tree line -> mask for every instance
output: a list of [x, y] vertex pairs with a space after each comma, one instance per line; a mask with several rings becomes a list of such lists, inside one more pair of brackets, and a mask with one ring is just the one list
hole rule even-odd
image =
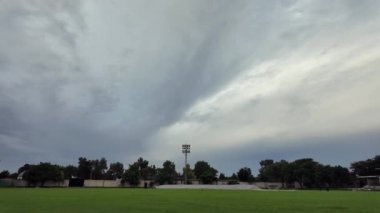
[[125, 169], [122, 162], [115, 162], [108, 164], [105, 158], [91, 160], [84, 157], [79, 157], [77, 166], [72, 165], [64, 166], [43, 162], [35, 165], [31, 164], [26, 164], [19, 168], [17, 172], [12, 174], [5, 170], [0, 173], [0, 178], [16, 178], [21, 176], [30, 186], [42, 185], [48, 181], [63, 181], [64, 179], [77, 178], [100, 180], [112, 180], [121, 179], [122, 181], [131, 185], [138, 185], [141, 180], [152, 180], [159, 184], [173, 184], [184, 179], [182, 175], [186, 172], [190, 185], [192, 180], [197, 179], [204, 184], [208, 184], [218, 181], [226, 181], [230, 184], [236, 184], [240, 181], [245, 182], [252, 182], [256, 181], [267, 182], [280, 182], [284, 188], [293, 187], [296, 181], [302, 188], [343, 187], [349, 187], [354, 185], [355, 181], [355, 176], [380, 175], [380, 154], [373, 158], [352, 163], [350, 169], [340, 166], [324, 165], [309, 158], [298, 159], [294, 161], [290, 162], [284, 160], [276, 161], [269, 159], [260, 161], [260, 168], [256, 177], [254, 177], [249, 167], [243, 167], [228, 177], [223, 172], [218, 175], [218, 170], [214, 168], [206, 161], [199, 161], [195, 163], [193, 169], [189, 164], [184, 167], [181, 172], [177, 172], [174, 162], [167, 160], [159, 168], [154, 165], [149, 165], [150, 162], [140, 157]]

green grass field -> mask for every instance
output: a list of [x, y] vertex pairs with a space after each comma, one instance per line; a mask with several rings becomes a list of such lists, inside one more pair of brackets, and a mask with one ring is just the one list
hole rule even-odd
[[104, 212], [216, 212], [220, 213], [233, 212], [343, 212], [380, 212], [380, 192], [324, 191], [241, 191], [219, 190], [169, 190], [147, 189], [97, 189], [93, 188], [71, 189], [50, 189], [6, 188], [0, 188], [0, 212]]

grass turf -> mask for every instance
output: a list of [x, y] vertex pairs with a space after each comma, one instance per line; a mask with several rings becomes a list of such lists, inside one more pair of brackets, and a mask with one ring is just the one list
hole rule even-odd
[[330, 212], [380, 212], [380, 192], [324, 191], [242, 191], [220, 190], [175, 190], [141, 189], [100, 189], [92, 188], [72, 189], [68, 188], [64, 189], [50, 188], [52, 189], [28, 188], [0, 188], [0, 212], [89, 212], [93, 213], [98, 212], [182, 212], [216, 212], [220, 213], [233, 212]]

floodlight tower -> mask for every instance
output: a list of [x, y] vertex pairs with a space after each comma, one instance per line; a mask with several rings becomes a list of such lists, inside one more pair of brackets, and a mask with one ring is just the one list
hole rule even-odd
[[190, 145], [188, 144], [183, 144], [182, 147], [182, 153], [186, 154], [185, 155], [185, 168], [184, 172], [185, 180], [185, 184], [187, 184], [187, 154], [190, 153]]

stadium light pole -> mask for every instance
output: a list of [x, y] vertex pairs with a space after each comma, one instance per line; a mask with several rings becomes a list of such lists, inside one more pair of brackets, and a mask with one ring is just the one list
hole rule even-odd
[[190, 153], [190, 145], [188, 144], [183, 144], [182, 147], [182, 153], [186, 154], [185, 155], [185, 168], [184, 172], [185, 180], [185, 184], [187, 184], [187, 154]]

